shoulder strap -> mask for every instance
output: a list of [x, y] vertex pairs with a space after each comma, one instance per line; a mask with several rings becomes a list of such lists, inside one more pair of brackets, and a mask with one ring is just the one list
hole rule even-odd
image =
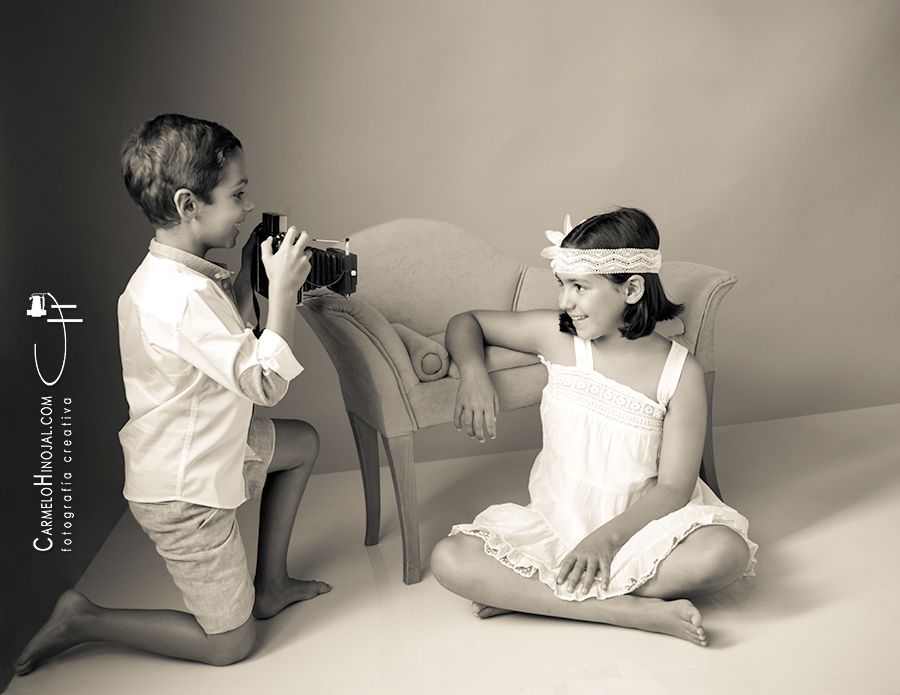
[[661, 405], [665, 406], [674, 394], [680, 379], [681, 374], [688, 352], [687, 348], [678, 343], [673, 341], [660, 379], [657, 391], [657, 400]]
[[586, 340], [576, 335], [574, 337], [574, 343], [576, 362], [576, 367], [586, 371], [593, 371], [593, 360], [592, 345], [591, 341]]

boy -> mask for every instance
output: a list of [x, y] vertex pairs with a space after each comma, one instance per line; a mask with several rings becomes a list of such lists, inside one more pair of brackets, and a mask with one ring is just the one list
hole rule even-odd
[[[119, 299], [119, 326], [124, 382], [131, 417], [120, 432], [127, 470], [124, 494], [136, 519], [155, 543], [191, 611], [106, 609], [71, 589], [61, 596], [49, 620], [26, 646], [14, 668], [20, 676], [67, 648], [89, 641], [110, 641], [172, 656], [221, 666], [243, 660], [255, 644], [255, 620], [271, 617], [290, 604], [331, 590], [326, 583], [297, 581], [287, 576], [286, 554], [297, 509], [318, 452], [318, 435], [306, 422], [252, 417], [253, 404], [272, 405], [283, 397], [289, 381], [303, 370], [292, 354], [296, 297], [310, 270], [307, 234], [292, 227], [276, 254], [269, 238], [262, 244], [262, 257], [269, 279], [268, 325], [257, 340], [252, 329], [254, 313], [249, 264], [255, 235], [243, 247], [241, 272], [234, 274], [205, 259], [208, 249], [234, 247], [239, 225], [254, 207], [246, 194], [247, 179], [241, 143], [229, 130], [215, 123], [171, 114], [157, 117], [139, 126], [123, 145], [122, 164], [126, 188], [156, 229], [149, 252]], [[250, 577], [234, 510], [263, 487], [255, 584]]]

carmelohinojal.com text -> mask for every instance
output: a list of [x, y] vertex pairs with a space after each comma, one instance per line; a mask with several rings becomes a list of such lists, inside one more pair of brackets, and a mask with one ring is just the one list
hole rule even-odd
[[72, 449], [73, 445], [72, 398], [62, 398], [61, 409], [52, 396], [41, 396], [39, 405], [40, 433], [39, 456], [39, 472], [33, 475], [33, 485], [38, 489], [39, 517], [39, 530], [32, 543], [36, 551], [46, 552], [57, 546], [62, 552], [71, 552], [73, 543], [72, 532], [75, 518], [72, 488], [74, 473]]

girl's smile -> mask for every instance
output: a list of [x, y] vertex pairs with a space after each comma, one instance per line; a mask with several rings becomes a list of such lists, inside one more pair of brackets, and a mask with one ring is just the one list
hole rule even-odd
[[613, 333], [618, 334], [618, 328], [623, 325], [623, 316], [626, 303], [625, 295], [619, 286], [600, 275], [580, 275], [558, 274], [557, 278], [560, 286], [559, 295], [559, 308], [567, 313], [580, 337], [592, 340]]
[[585, 321], [588, 317], [584, 315], [574, 315], [570, 313], [569, 316], [573, 323], [577, 327], [581, 323]]

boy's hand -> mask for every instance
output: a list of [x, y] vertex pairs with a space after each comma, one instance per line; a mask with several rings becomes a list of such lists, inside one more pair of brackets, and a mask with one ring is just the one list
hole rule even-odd
[[311, 269], [309, 260], [312, 254], [311, 250], [306, 249], [310, 239], [306, 231], [298, 232], [295, 226], [290, 226], [277, 252], [273, 253], [272, 249], [273, 241], [272, 237], [265, 239], [260, 246], [262, 259], [269, 281], [270, 295], [274, 292], [284, 292], [295, 295], [302, 287], [308, 276]]
[[575, 591], [577, 586], [579, 594], [586, 594], [595, 580], [599, 578], [601, 587], [604, 591], [608, 589], [610, 578], [610, 569], [612, 561], [619, 548], [603, 526], [586, 536], [569, 554], [560, 566], [556, 581], [558, 585], [567, 584], [567, 589], [571, 592]]
[[488, 437], [494, 439], [496, 435], [496, 416], [499, 409], [499, 400], [490, 377], [486, 374], [478, 379], [462, 377], [459, 385], [454, 412], [454, 424], [457, 430], [465, 430], [468, 436], [482, 442]]

